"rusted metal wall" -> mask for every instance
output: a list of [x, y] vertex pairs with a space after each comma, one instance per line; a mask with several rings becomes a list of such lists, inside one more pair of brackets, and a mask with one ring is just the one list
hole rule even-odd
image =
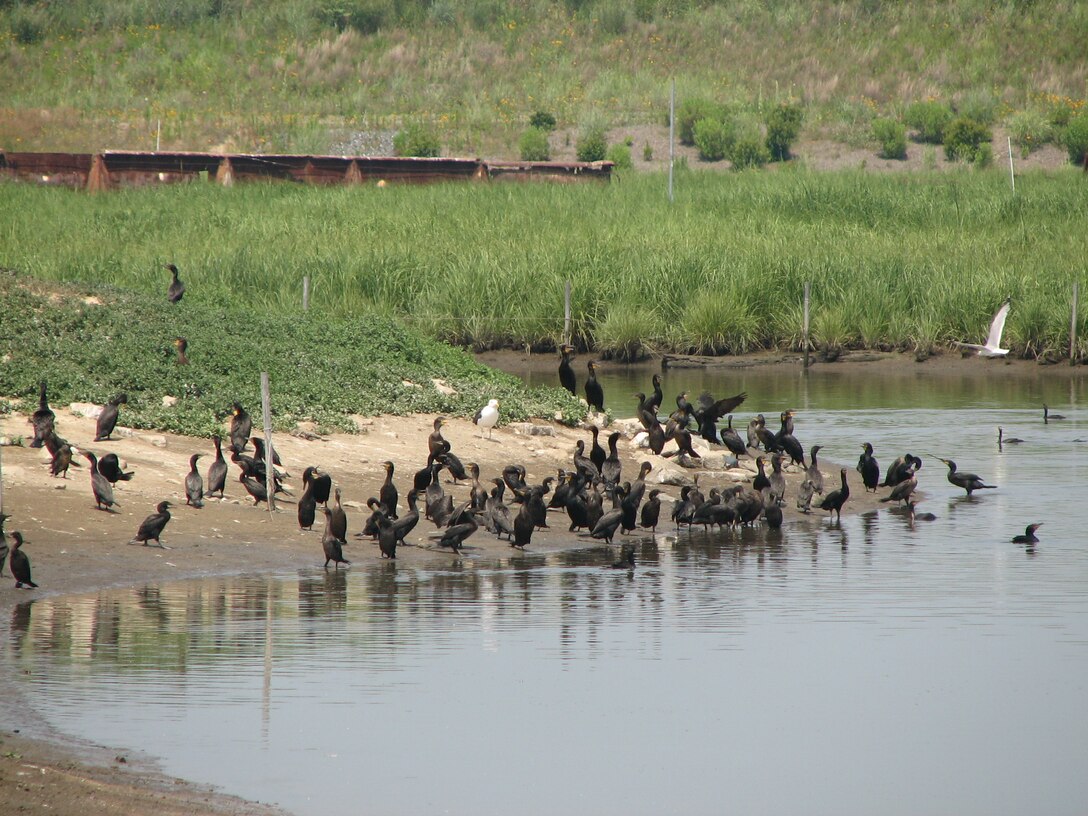
[[120, 186], [133, 186], [205, 179], [225, 184], [255, 180], [282, 180], [314, 184], [357, 184], [428, 183], [462, 180], [540, 180], [555, 181], [610, 180], [612, 162], [576, 163], [542, 162], [488, 162], [475, 159], [447, 158], [351, 157], [298, 155], [227, 154], [180, 152], [149, 152], [107, 151], [94, 154], [0, 152], [0, 176], [22, 181], [99, 190]]

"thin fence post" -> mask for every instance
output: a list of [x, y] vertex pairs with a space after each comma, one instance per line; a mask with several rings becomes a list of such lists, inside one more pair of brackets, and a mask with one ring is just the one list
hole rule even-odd
[[1077, 328], [1078, 304], [1078, 281], [1074, 281], [1072, 293], [1071, 326], [1070, 337], [1070, 349], [1069, 353], [1070, 359], [1070, 365], [1075, 365], [1076, 360], [1075, 355]]
[[803, 342], [804, 346], [803, 363], [803, 367], [807, 370], [810, 364], [810, 339], [809, 335], [810, 327], [810, 282], [805, 281], [804, 286], [803, 317]]
[[1010, 172], [1010, 178], [1012, 193], [1015, 194], [1015, 180], [1012, 149], [1011, 144], [1011, 137], [1008, 137], [1008, 156]]
[[674, 146], [675, 128], [675, 79], [671, 81], [669, 124], [670, 122], [669, 135], [669, 163], [668, 186], [668, 199], [671, 204], [674, 199], [673, 187], [674, 165], [674, 154], [675, 150]]
[[565, 285], [564, 300], [564, 343], [569, 345], [571, 341], [571, 301], [572, 285], [570, 280], [567, 280]]
[[272, 441], [269, 376], [267, 372], [261, 372], [262, 415], [265, 441], [266, 477], [267, 505], [270, 513], [274, 512], [275, 470], [273, 463], [274, 459]]
[[156, 153], [160, 152], [161, 136], [161, 119], [159, 119], [157, 123], [156, 146]]
[[307, 312], [309, 308], [310, 292], [310, 278], [307, 274], [303, 279], [303, 310]]
[[2, 457], [2, 453], [3, 445], [0, 445], [0, 515], [2, 515], [4, 510], [3, 493], [3, 478]]

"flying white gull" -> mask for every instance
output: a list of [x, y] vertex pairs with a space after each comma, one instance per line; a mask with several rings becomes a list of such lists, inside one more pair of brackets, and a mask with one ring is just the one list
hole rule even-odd
[[995, 314], [991, 322], [987, 339], [985, 345], [972, 344], [953, 341], [953, 345], [962, 348], [973, 349], [977, 351], [978, 356], [989, 357], [1004, 357], [1009, 353], [1009, 349], [1000, 348], [1001, 339], [1011, 304], [1011, 298], [1007, 298]]

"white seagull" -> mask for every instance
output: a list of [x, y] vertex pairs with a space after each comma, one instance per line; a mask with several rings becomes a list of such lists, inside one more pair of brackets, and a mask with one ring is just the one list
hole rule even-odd
[[1000, 348], [1001, 339], [1011, 304], [1011, 298], [1007, 298], [995, 314], [991, 322], [987, 339], [985, 345], [972, 344], [953, 341], [953, 345], [962, 348], [973, 349], [977, 351], [978, 356], [989, 357], [1004, 357], [1009, 353], [1009, 349]]
[[498, 399], [491, 399], [486, 406], [477, 411], [472, 421], [482, 429], [485, 428], [488, 430], [488, 438], [491, 439], [491, 431], [495, 426], [499, 420]]

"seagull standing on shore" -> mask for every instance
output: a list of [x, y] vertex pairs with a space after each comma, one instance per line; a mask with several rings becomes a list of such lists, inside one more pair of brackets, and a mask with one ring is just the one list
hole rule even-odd
[[1009, 353], [1009, 349], [1000, 348], [1001, 339], [1011, 304], [1011, 298], [1007, 298], [995, 314], [990, 324], [989, 331], [985, 345], [973, 344], [953, 341], [953, 345], [958, 347], [976, 350], [978, 356], [989, 357], [1004, 357]]
[[499, 420], [498, 399], [491, 399], [486, 406], [477, 411], [472, 421], [482, 429], [486, 428], [488, 432], [488, 438], [491, 439], [491, 432]]

